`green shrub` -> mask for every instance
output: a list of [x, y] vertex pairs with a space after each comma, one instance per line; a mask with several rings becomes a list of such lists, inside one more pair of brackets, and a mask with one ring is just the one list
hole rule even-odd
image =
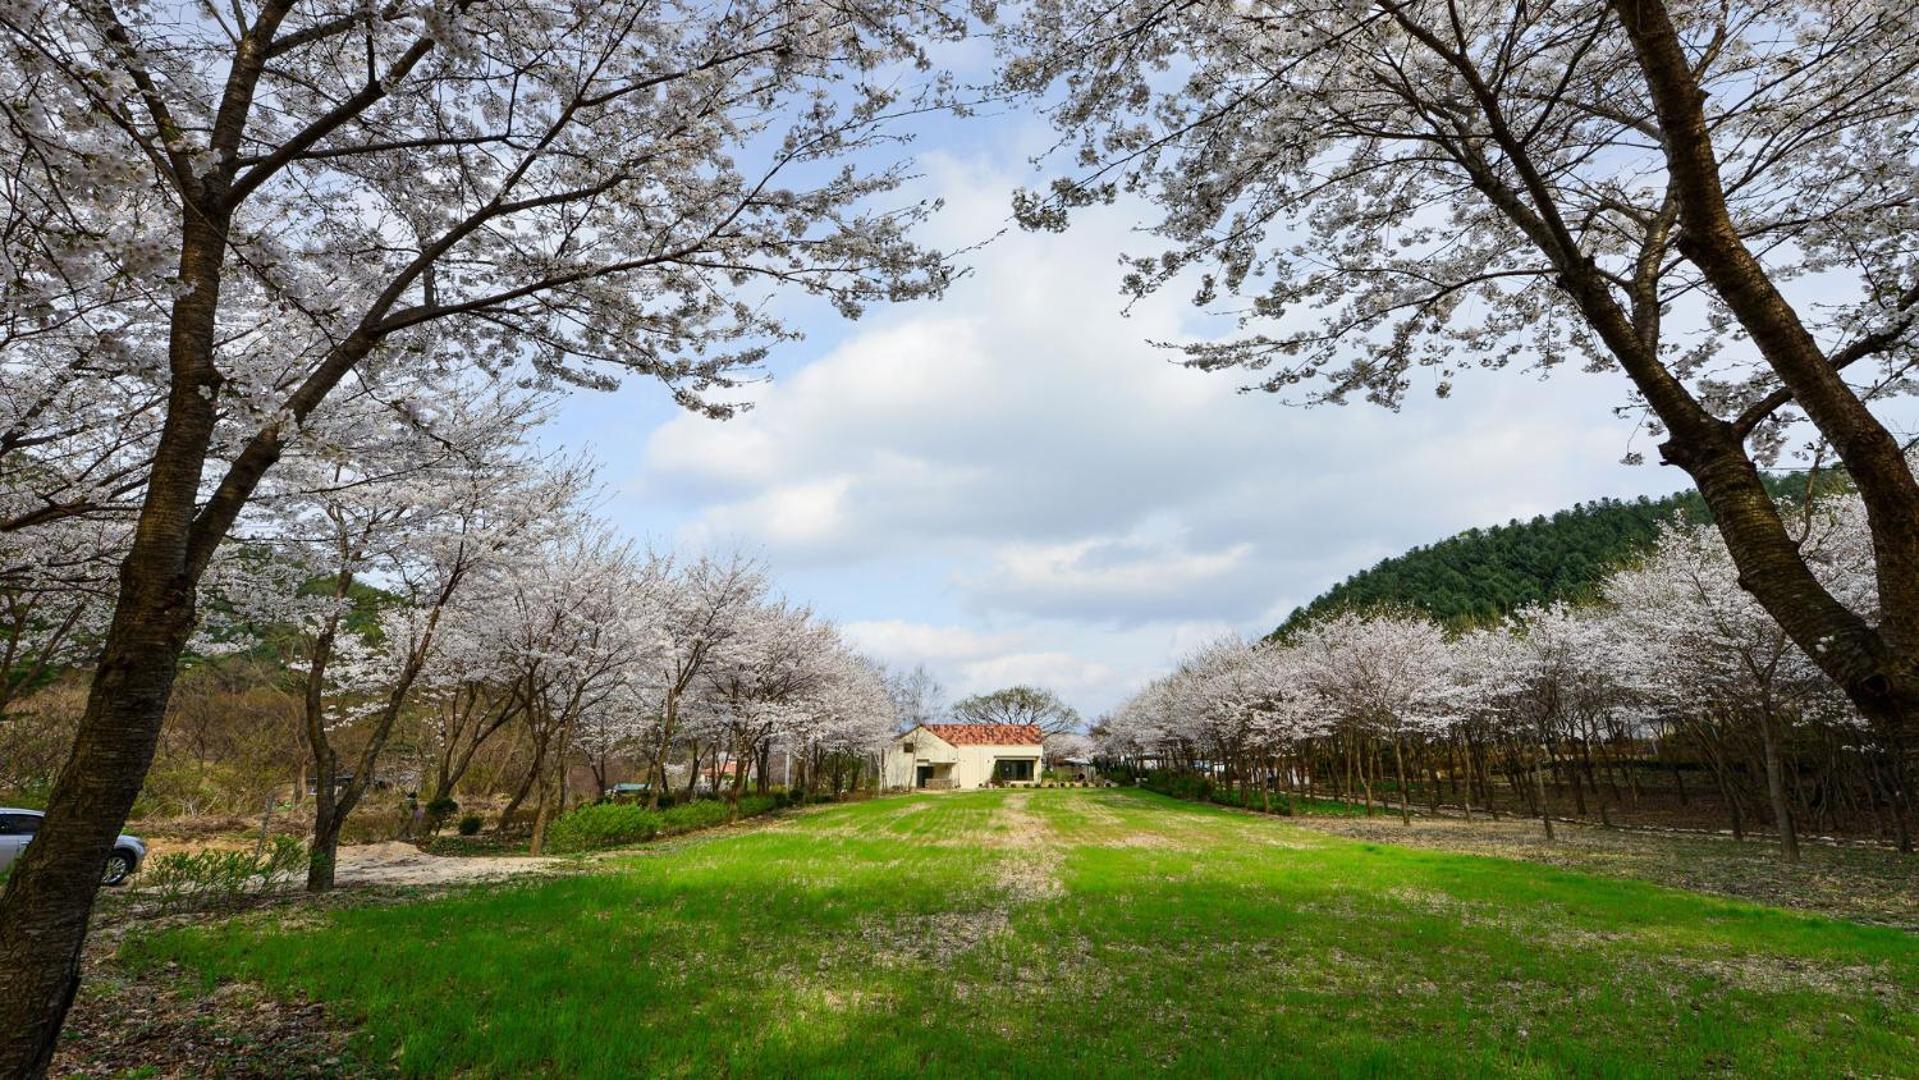
[[1210, 801], [1213, 791], [1211, 779], [1190, 771], [1173, 769], [1157, 769], [1147, 773], [1143, 781], [1143, 787], [1178, 799], [1202, 801]]
[[640, 843], [656, 838], [662, 828], [663, 813], [632, 804], [601, 803], [582, 807], [559, 818], [548, 828], [547, 845], [554, 852], [580, 852]]
[[[548, 829], [547, 848], [556, 853], [581, 852], [641, 843], [666, 835], [674, 835], [722, 825], [729, 820], [730, 808], [726, 800], [703, 798], [655, 811], [627, 803], [599, 803], [579, 808], [555, 821]], [[780, 794], [741, 796], [738, 815], [742, 818], [757, 816], [782, 808], [786, 803]]]
[[153, 899], [162, 911], [215, 908], [233, 905], [246, 896], [273, 891], [297, 877], [307, 863], [307, 848], [300, 840], [287, 836], [273, 836], [263, 849], [209, 850], [193, 853], [177, 853], [158, 857], [143, 869], [138, 879], [144, 894]]
[[783, 802], [780, 796], [773, 794], [743, 796], [740, 801], [740, 814], [742, 818], [757, 816], [782, 808]]
[[459, 803], [449, 796], [443, 795], [428, 801], [424, 807], [424, 823], [426, 831], [430, 834], [439, 832], [445, 825], [459, 810]]
[[726, 823], [730, 812], [726, 803], [716, 800], [700, 800], [675, 806], [661, 812], [661, 831], [668, 834], [685, 832]]
[[477, 814], [469, 813], [460, 820], [457, 827], [460, 836], [470, 837], [477, 835], [481, 830], [484, 823], [482, 818]]

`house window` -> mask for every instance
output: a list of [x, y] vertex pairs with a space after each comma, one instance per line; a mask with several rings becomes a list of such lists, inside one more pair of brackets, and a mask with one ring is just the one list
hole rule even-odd
[[1030, 782], [1033, 778], [1034, 759], [996, 759], [993, 779], [1004, 782]]

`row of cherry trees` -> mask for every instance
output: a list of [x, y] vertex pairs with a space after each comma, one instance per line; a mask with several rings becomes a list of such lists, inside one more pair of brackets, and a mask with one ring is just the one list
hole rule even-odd
[[[204, 579], [196, 656], [268, 653], [286, 674], [315, 801], [309, 889], [330, 888], [341, 831], [379, 778], [396, 772], [388, 760], [396, 740], [423, 745], [420, 797], [430, 807], [456, 795], [477, 758], [507, 741], [526, 758], [507, 783], [503, 830], [531, 811], [536, 848], [567, 799], [569, 770], [584, 762], [603, 788], [615, 763], [639, 763], [657, 804], [673, 765], [689, 779], [724, 763], [735, 804], [751, 772], [764, 784], [774, 751], [791, 757], [790, 778], [808, 788], [828, 779], [837, 789], [891, 731], [894, 711], [880, 674], [808, 610], [777, 597], [761, 567], [741, 556], [683, 558], [639, 551], [594, 517], [591, 463], [534, 450], [530, 434], [545, 415], [546, 398], [496, 383], [448, 377], [415, 394], [412, 408], [395, 408], [378, 394], [352, 397], [324, 414], [310, 446], [285, 457]], [[45, 723], [29, 694], [54, 672], [86, 666], [111, 605], [101, 581], [124, 551], [128, 532], [68, 518], [20, 533], [41, 546], [5, 548], [15, 563], [0, 589], [6, 622], [0, 742]]]
[[[1252, 804], [1313, 791], [1386, 804], [1409, 816], [1416, 789], [1434, 809], [1444, 803], [1468, 816], [1519, 807], [1539, 817], [1550, 836], [1554, 814], [1597, 815], [1604, 821], [1656, 783], [1685, 798], [1685, 773], [1706, 774], [1740, 835], [1754, 822], [1767, 822], [1780, 839], [1785, 859], [1796, 860], [1801, 831], [1868, 827], [1912, 850], [1911, 748], [1866, 720], [1739, 584], [1737, 570], [1715, 530], [1683, 523], [1668, 528], [1643, 562], [1614, 573], [1594, 603], [1527, 610], [1505, 623], [1450, 635], [1425, 617], [1404, 610], [1335, 614], [1278, 641], [1250, 643], [1231, 638], [1206, 646], [1138, 694], [1097, 729], [1103, 754], [1117, 759], [1207, 772]], [[1826, 588], [1869, 611], [1872, 602], [1871, 545], [1856, 498], [1832, 497], [1808, 502], [1796, 516], [1795, 531]]]

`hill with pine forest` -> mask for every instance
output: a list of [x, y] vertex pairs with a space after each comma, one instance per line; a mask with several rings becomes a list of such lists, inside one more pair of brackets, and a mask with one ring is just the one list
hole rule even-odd
[[[1415, 607], [1453, 628], [1491, 622], [1529, 605], [1587, 599], [1612, 569], [1637, 557], [1651, 547], [1662, 524], [1681, 518], [1708, 522], [1711, 516], [1698, 492], [1689, 490], [1659, 498], [1601, 499], [1528, 520], [1468, 530], [1432, 544], [1417, 547], [1354, 574], [1291, 613], [1271, 636], [1277, 638], [1332, 612], [1396, 605]], [[1804, 492], [1804, 473], [1769, 474], [1766, 483], [1780, 501], [1790, 501]]]

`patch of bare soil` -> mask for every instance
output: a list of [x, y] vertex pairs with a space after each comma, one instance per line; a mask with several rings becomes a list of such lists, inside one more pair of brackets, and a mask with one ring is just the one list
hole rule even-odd
[[345, 1051], [354, 1028], [327, 1016], [318, 1004], [277, 999], [245, 984], [225, 985], [209, 994], [172, 964], [137, 972], [114, 957], [128, 932], [257, 917], [270, 913], [283, 928], [318, 921], [327, 909], [351, 905], [416, 901], [442, 887], [530, 874], [556, 872], [570, 864], [559, 858], [433, 857], [406, 843], [390, 842], [341, 847], [336, 879], [344, 888], [319, 896], [283, 892], [250, 898], [241, 908], [154, 916], [135, 888], [114, 892], [98, 913], [85, 956], [83, 982], [52, 1070], [53, 1077], [117, 1077], [137, 1067], [156, 1078], [258, 1078], [387, 1076], [392, 1072], [356, 1061]]
[[869, 920], [861, 925], [858, 935], [881, 964], [920, 962], [940, 965], [1005, 929], [1010, 922], [1005, 910], [987, 909], [967, 912], [949, 912], [893, 919]]
[[139, 1076], [177, 1080], [275, 1080], [300, 1077], [380, 1077], [394, 1072], [359, 1061], [346, 1052], [352, 1029], [329, 1018], [319, 1004], [275, 999], [248, 984], [227, 984], [207, 993], [174, 969], [135, 976], [111, 963], [92, 966], [70, 1016], [50, 1073], [55, 1078], [119, 1076], [139, 1067]]
[[1902, 991], [1890, 972], [1881, 965], [1832, 965], [1797, 957], [1757, 955], [1724, 957], [1674, 957], [1668, 964], [1684, 976], [1710, 979], [1725, 986], [1768, 993], [1807, 990], [1836, 995], [1850, 995], [1866, 990], [1890, 1005], [1900, 998]]
[[1017, 793], [1009, 796], [994, 812], [994, 822], [1001, 827], [993, 834], [996, 845], [1008, 849], [999, 857], [995, 867], [1000, 886], [1016, 901], [1044, 900], [1059, 896], [1065, 891], [1055, 872], [1059, 856], [1057, 838], [1046, 822], [1028, 811], [1028, 795]]
[[1650, 881], [1662, 885], [1796, 909], [1852, 920], [1919, 931], [1919, 857], [1876, 848], [1804, 844], [1800, 864], [1784, 864], [1772, 843], [1699, 835], [1665, 834], [1556, 823], [1557, 839], [1548, 843], [1537, 821], [1415, 817], [1409, 826], [1395, 818], [1294, 817], [1289, 823], [1308, 829], [1360, 840], [1530, 861], [1585, 872]]
[[486, 857], [429, 855], [407, 842], [388, 842], [341, 847], [336, 868], [336, 880], [344, 885], [424, 886], [453, 884], [556, 871], [567, 864], [567, 860], [542, 857]]

